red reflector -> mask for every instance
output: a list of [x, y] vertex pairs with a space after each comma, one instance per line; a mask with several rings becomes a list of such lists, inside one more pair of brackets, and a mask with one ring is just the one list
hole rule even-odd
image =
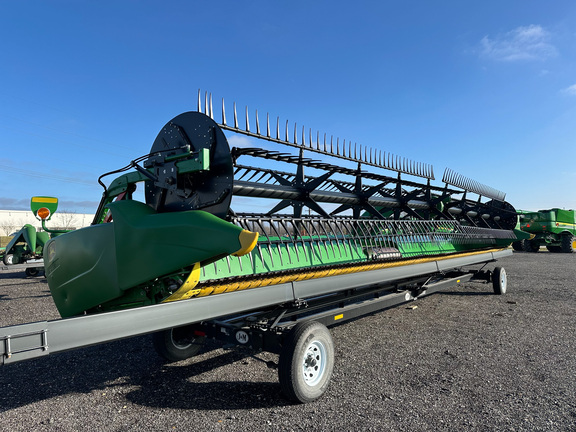
[[529, 228], [530, 226], [530, 224], [527, 224], [526, 227]]
[[202, 337], [206, 336], [206, 333], [202, 331], [195, 330], [194, 332], [193, 332], [195, 336]]

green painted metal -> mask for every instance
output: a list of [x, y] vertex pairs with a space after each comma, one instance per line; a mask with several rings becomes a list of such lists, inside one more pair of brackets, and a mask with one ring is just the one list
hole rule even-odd
[[239, 238], [242, 228], [222, 220], [206, 212], [193, 211], [159, 214], [143, 203], [127, 200], [109, 204], [114, 222], [84, 228], [64, 234], [48, 242], [44, 255], [45, 271], [53, 298], [60, 313], [64, 317], [75, 315], [126, 295], [125, 303], [149, 304], [161, 301], [164, 296], [156, 297], [159, 292], [151, 292], [149, 285], [157, 278], [186, 268], [188, 273], [193, 263], [209, 261], [217, 257], [232, 254], [242, 248]]
[[[499, 232], [495, 230], [465, 227], [454, 221], [386, 221], [365, 219], [353, 221], [328, 221], [311, 218], [298, 219], [287, 222], [280, 219], [259, 217], [260, 218], [238, 218], [234, 221], [246, 229], [259, 232], [259, 240], [257, 245], [249, 255], [236, 258], [226, 257], [202, 268], [200, 282], [239, 276], [260, 275], [283, 271], [350, 264], [363, 264], [372, 262], [440, 255], [491, 247], [508, 247], [516, 238], [512, 232]], [[311, 232], [316, 235], [301, 235], [293, 229], [298, 228], [304, 232]], [[284, 232], [283, 236], [270, 234]]]

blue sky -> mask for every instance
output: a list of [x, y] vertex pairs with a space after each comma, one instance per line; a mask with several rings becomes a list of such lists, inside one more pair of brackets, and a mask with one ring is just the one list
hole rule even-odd
[[0, 1], [0, 209], [28, 209], [31, 195], [59, 196], [61, 210], [94, 213], [102, 191], [97, 182], [98, 175], [119, 168], [148, 151], [161, 127], [179, 113], [196, 109], [197, 89], [211, 91], [215, 100], [236, 101], [240, 109], [246, 106], [317, 130], [432, 165], [439, 185], [445, 167], [507, 193], [506, 199], [519, 210], [555, 207], [576, 208], [576, 2], [570, 1], [541, 2], [532, 0], [467, 2], [459, 1], [315, 1], [196, 2], [192, 1]]

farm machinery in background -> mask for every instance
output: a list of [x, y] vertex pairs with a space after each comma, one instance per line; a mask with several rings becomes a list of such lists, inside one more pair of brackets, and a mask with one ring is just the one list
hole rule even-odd
[[15, 233], [5, 248], [2, 255], [3, 269], [24, 269], [27, 276], [37, 276], [44, 271], [43, 255], [44, 248], [49, 239], [68, 231], [58, 230], [51, 230], [46, 228], [45, 221], [50, 220], [52, 216], [56, 211], [58, 206], [58, 199], [54, 197], [31, 197], [31, 210], [38, 219], [42, 220], [44, 231], [39, 231], [33, 226], [29, 224], [25, 224], [19, 231]]
[[[195, 354], [206, 337], [279, 354], [278, 372], [282, 390], [290, 399], [308, 403], [324, 394], [333, 368], [333, 342], [325, 325], [339, 323], [467, 281], [491, 282], [497, 294], [506, 292], [507, 280], [503, 267], [487, 270], [483, 266], [511, 253], [508, 246], [518, 239], [516, 209], [505, 201], [505, 194], [446, 169], [440, 186], [432, 185], [435, 176], [431, 165], [406, 160], [380, 150], [300, 129], [271, 125], [269, 115], [262, 129], [257, 111], [252, 124], [246, 107], [245, 125], [240, 128], [235, 104], [232, 124], [227, 123], [224, 100], [221, 122], [214, 121], [212, 97], [204, 96], [204, 110], [199, 92], [198, 111], [180, 114], [163, 126], [149, 153], [97, 180], [105, 189], [92, 226], [51, 238], [43, 248], [46, 276], [54, 302], [64, 320], [0, 329], [0, 353], [4, 363], [134, 335], [155, 332], [154, 346], [168, 360], [182, 360]], [[224, 130], [265, 142], [262, 146], [230, 148]], [[145, 203], [135, 199], [138, 186], [144, 188]], [[106, 186], [103, 177], [121, 174]], [[250, 208], [250, 212], [239, 212], [237, 207]]]
[[575, 253], [576, 249], [576, 212], [573, 210], [567, 210], [556, 208], [545, 210], [540, 210], [536, 212], [519, 211], [519, 224], [521, 230], [532, 235], [527, 239], [522, 239], [513, 243], [513, 248], [518, 251], [533, 252], [538, 252], [541, 246], [545, 246], [549, 252]]

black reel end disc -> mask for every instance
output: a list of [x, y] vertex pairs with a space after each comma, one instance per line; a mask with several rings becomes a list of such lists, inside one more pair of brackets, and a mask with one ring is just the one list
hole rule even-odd
[[[145, 193], [146, 203], [159, 212], [172, 212], [190, 210], [202, 210], [224, 219], [228, 213], [232, 196], [233, 176], [233, 168], [229, 145], [223, 132], [213, 119], [199, 112], [186, 112], [175, 117], [164, 126], [153, 143], [149, 157], [144, 163], [144, 167], [152, 170], [157, 179], [146, 181]], [[201, 149], [209, 149], [209, 166], [208, 170], [178, 174], [177, 163], [197, 156]], [[188, 147], [192, 155], [181, 158], [173, 157], [188, 152]]]

